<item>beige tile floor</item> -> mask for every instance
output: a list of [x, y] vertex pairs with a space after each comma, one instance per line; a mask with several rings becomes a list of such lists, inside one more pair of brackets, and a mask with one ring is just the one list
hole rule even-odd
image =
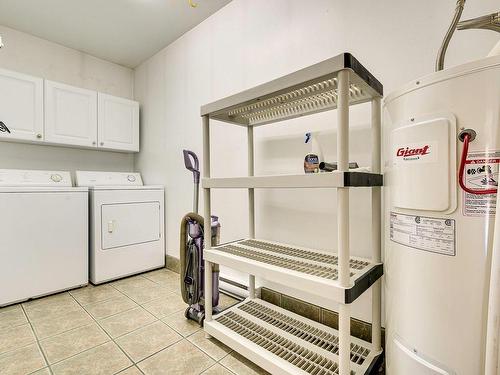
[[[0, 375], [52, 374], [59, 375], [103, 375], [112, 374], [129, 375], [144, 374], [193, 375], [197, 374], [224, 375], [253, 375], [266, 373], [214, 339], [207, 339], [198, 325], [184, 318], [185, 305], [179, 293], [179, 274], [162, 269], [98, 286], [89, 286], [0, 309]], [[222, 294], [222, 305], [228, 306], [236, 301]]]

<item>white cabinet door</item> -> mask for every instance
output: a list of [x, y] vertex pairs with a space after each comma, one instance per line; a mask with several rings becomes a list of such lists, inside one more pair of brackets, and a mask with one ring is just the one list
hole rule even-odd
[[45, 83], [45, 141], [53, 143], [90, 147], [97, 147], [97, 92], [46, 80]]
[[102, 148], [135, 152], [139, 151], [139, 102], [100, 93], [98, 95], [98, 131], [99, 147]]
[[11, 139], [21, 141], [43, 141], [43, 80], [40, 78], [0, 69], [0, 139], [5, 140]]

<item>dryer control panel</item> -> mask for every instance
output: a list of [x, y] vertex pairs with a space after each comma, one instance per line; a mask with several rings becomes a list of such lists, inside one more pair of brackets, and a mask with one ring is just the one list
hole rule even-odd
[[77, 186], [87, 187], [106, 186], [143, 186], [142, 179], [140, 173], [116, 172], [85, 171], [76, 171], [76, 182]]
[[72, 187], [72, 182], [70, 172], [64, 171], [25, 170], [0, 169], [0, 186], [5, 187]]

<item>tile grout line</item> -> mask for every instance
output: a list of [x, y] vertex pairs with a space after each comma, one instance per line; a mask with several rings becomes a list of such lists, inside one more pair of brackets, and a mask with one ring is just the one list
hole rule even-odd
[[[84, 350], [78, 353], [72, 355], [68, 357], [53, 363], [54, 364], [50, 364], [49, 367], [52, 374], [52, 370], [51, 367], [59, 364], [75, 357], [79, 355], [87, 352], [96, 348], [103, 346], [112, 342], [111, 340], [100, 344]], [[124, 370], [119, 370], [121, 371], [125, 370], [123, 369]]]
[[[139, 305], [143, 305], [151, 302], [154, 301], [158, 300], [163, 299], [163, 297], [159, 297], [144, 301], [140, 303], [136, 301], [130, 296], [126, 294], [124, 293], [126, 292], [122, 292], [125, 296], [133, 301]], [[174, 292], [169, 292], [168, 295], [177, 294]]]
[[[126, 333], [115, 338], [111, 337], [111, 336], [99, 322], [90, 314], [85, 310], [92, 319], [105, 333], [110, 339], [123, 353], [132, 363], [134, 367], [135, 366], [143, 373], [141, 369], [137, 365], [137, 364], [158, 353], [177, 343], [181, 342], [185, 338], [179, 334], [181, 337], [179, 340], [146, 357], [142, 359], [138, 362], [136, 362], [126, 353], [116, 341], [118, 339], [132, 333], [137, 331], [145, 327], [153, 324], [157, 322], [164, 324], [175, 332], [177, 332], [166, 323], [157, 318], [143, 307], [142, 305], [138, 304], [135, 308], [139, 307], [146, 312], [155, 318], [155, 321]], [[80, 303], [75, 297], [71, 295], [74, 300], [84, 309], [84, 307]], [[67, 358], [67, 359], [75, 356], [94, 348], [91, 348]], [[119, 292], [123, 294], [130, 299], [135, 303], [132, 299], [120, 291]], [[126, 369], [121, 369], [118, 373], [125, 370]], [[132, 309], [124, 311], [130, 311]], [[117, 313], [116, 316], [121, 313]], [[128, 368], [133, 366], [129, 366]]]
[[[230, 348], [219, 340], [212, 338], [213, 339], [219, 343], [230, 349], [230, 351], [225, 353], [225, 355], [223, 355], [223, 357], [218, 360], [213, 357], [205, 350], [197, 345], [193, 342], [188, 339], [201, 331], [199, 330], [195, 332], [194, 332], [184, 338], [188, 341], [202, 352], [212, 359], [217, 363], [218, 363], [232, 353], [234, 350]], [[203, 338], [208, 341], [213, 342], [209, 339]], [[217, 347], [217, 344], [213, 344], [216, 345]], [[203, 328], [200, 329], [203, 330]]]
[[[148, 359], [165, 350], [184, 341], [185, 341], [189, 344], [193, 345], [196, 349], [201, 350], [188, 340], [186, 338], [182, 337], [179, 340], [145, 357], [135, 364], [138, 368], [138, 364], [143, 362]], [[214, 359], [209, 356], [204, 352], [202, 351], [205, 354], [212, 360], [216, 363], [217, 363]]]
[[[135, 365], [176, 344], [184, 340], [192, 345], [217, 363], [218, 363], [232, 353], [234, 351], [231, 350], [218, 360], [214, 358], [207, 352], [188, 339], [200, 331], [198, 330], [185, 336], [167, 323], [162, 320], [166, 318], [182, 311], [184, 309], [181, 309], [159, 318], [144, 307], [143, 305], [157, 300], [163, 299], [164, 297], [153, 298], [140, 304], [124, 292], [118, 289], [110, 283], [109, 285], [116, 290], [135, 303], [147, 313], [153, 316], [156, 320], [144, 326], [135, 329], [122, 335], [112, 338], [108, 335], [115, 344], [121, 348], [116, 340], [131, 334], [139, 330], [155, 323], [159, 321], [164, 324], [182, 337], [173, 343], [144, 358], [137, 362], [136, 362], [127, 355]], [[137, 275], [156, 284], [161, 286], [161, 284], [142, 275]], [[102, 319], [103, 320], [108, 318], [131, 310], [129, 309]], [[104, 330], [105, 330], [97, 320], [97, 324]], [[131, 277], [137, 277], [136, 275]], [[175, 292], [170, 294], [176, 294]]]
[[[220, 362], [234, 351], [228, 353], [218, 360], [214, 358], [204, 350], [193, 343], [188, 338], [195, 335], [199, 330], [191, 333], [185, 337], [179, 332], [165, 322], [161, 320], [173, 315], [181, 311], [174, 312], [160, 319], [153, 316], [156, 320], [142, 327], [140, 327], [115, 338], [112, 338], [108, 333], [91, 314], [86, 311], [84, 306], [71, 294], [69, 294], [75, 301], [91, 318], [104, 332], [110, 341], [92, 347], [49, 365], [46, 367], [52, 375], [53, 374], [51, 366], [55, 365], [69, 359], [86, 352], [97, 347], [102, 346], [112, 341], [125, 355], [132, 363], [132, 366], [127, 367], [118, 371], [116, 374], [133, 367], [137, 369], [140, 373], [144, 373], [138, 366], [139, 363], [165, 350], [174, 345], [178, 344], [183, 341], [185, 341], [203, 353], [209, 358], [214, 361], [214, 364], [205, 370], [206, 371], [217, 364], [219, 364], [230, 372], [233, 373]], [[178, 340], [163, 348], [141, 359], [140, 361], [136, 362], [130, 357], [124, 351], [116, 341], [116, 340], [153, 324], [157, 322], [160, 322], [170, 328], [180, 336], [179, 340]], [[75, 327], [75, 328], [62, 332], [57, 335], [51, 336], [50, 338], [78, 329], [82, 327]], [[141, 307], [146, 312], [152, 315], [140, 304], [133, 308]], [[42, 348], [40, 347], [41, 350], [47, 364], [48, 364], [48, 360], [46, 358]], [[31, 323], [23, 307], [23, 311], [31, 326]], [[124, 313], [131, 309], [123, 311]], [[127, 295], [126, 297], [130, 299]]]
[[[138, 362], [134, 362], [134, 365], [138, 367], [139, 368], [138, 364], [143, 362], [148, 359], [165, 350], [185, 340], [182, 336], [180, 339], [153, 353], [143, 358], [139, 361]], [[141, 371], [142, 373], [142, 370]]]
[[[84, 310], [91, 318], [104, 332], [109, 338], [111, 342], [113, 342], [119, 349], [132, 363], [133, 364], [135, 363], [128, 355], [114, 340], [110, 335], [99, 323], [91, 314], [89, 314], [79, 302], [76, 298], [71, 295], [71, 296], [76, 302], [76, 303], [80, 305]], [[82, 352], [75, 355], [75, 356], [84, 352], [86, 351], [84, 351]]]
[[[53, 374], [52, 370], [50, 367], [49, 362], [43, 349], [41, 345], [40, 344], [40, 340], [38, 336], [28, 315], [23, 304], [21, 303], [20, 302], [20, 306], [26, 319], [27, 319], [28, 323], [29, 324], [33, 334], [36, 341], [37, 346], [40, 352], [41, 353], [50, 374]], [[38, 369], [38, 370], [32, 372], [32, 373], [40, 370], [42, 369]]]
[[190, 336], [195, 333], [200, 332], [198, 331], [204, 329], [201, 327], [195, 331], [185, 335], [179, 330], [172, 326], [168, 323], [163, 320], [181, 311], [183, 310], [179, 310], [178, 312], [175, 312], [166, 316], [166, 317], [159, 319], [170, 328], [176, 332], [184, 338], [186, 338]]
[[[137, 305], [119, 312], [111, 314], [111, 315], [103, 317], [104, 318], [96, 318], [86, 309], [84, 305], [82, 305], [82, 307], [87, 313], [93, 317], [93, 318], [102, 320], [110, 318], [125, 312], [127, 312], [136, 308], [139, 307], [139, 304], [129, 298], [130, 297], [124, 296], [126, 297], [136, 304]], [[112, 301], [109, 299], [101, 302], [103, 302], [103, 303]]]
[[[68, 357], [59, 360], [54, 362], [54, 363], [47, 365], [50, 366], [55, 365], [66, 360], [74, 357], [89, 350], [103, 345], [110, 342], [111, 341], [107, 341], [99, 344], [87, 349], [83, 350]], [[76, 327], [71, 329], [49, 337], [41, 340], [39, 341], [44, 341], [49, 339], [53, 339], [57, 337], [58, 336], [63, 335], [68, 333], [85, 327], [92, 324], [93, 323], [91, 323], [78, 327]], [[98, 327], [100, 328], [104, 331], [100, 326]], [[47, 363], [49, 362], [47, 358]]]
[[201, 375], [205, 374], [208, 371], [212, 368], [218, 365], [222, 367], [226, 370], [232, 374], [236, 374], [235, 373], [223, 365], [223, 364], [219, 362], [227, 356], [224, 356], [223, 358], [215, 363], [200, 374]]
[[[129, 332], [123, 334], [111, 340], [115, 341], [124, 337], [128, 335], [136, 332], [155, 323], [160, 322], [166, 325], [167, 324], [163, 322], [159, 319], [156, 319], [156, 320], [143, 326], [136, 328]], [[100, 327], [102, 328], [101, 325]]]
[[[52, 366], [60, 363], [66, 360], [74, 357], [78, 355], [86, 352], [97, 347], [104, 345], [114, 340], [111, 340], [84, 350], [80, 352], [63, 359], [50, 364], [48, 360], [45, 356], [43, 349], [39, 343], [39, 342], [47, 339], [51, 339], [55, 337], [84, 327], [90, 324], [86, 324], [81, 326], [70, 329], [48, 337], [41, 340], [37, 341], [39, 345], [41, 351], [45, 359], [50, 373], [53, 375]], [[83, 310], [83, 311], [88, 314], [93, 321], [93, 318], [83, 307], [69, 291], [67, 291], [71, 297]], [[109, 337], [106, 331], [98, 324], [99, 329], [100, 327], [104, 333]], [[35, 332], [36, 339], [38, 339], [38, 337]], [[22, 306], [23, 310], [24, 312], [24, 306]]]
[[[109, 283], [110, 288], [116, 291], [125, 298], [136, 304], [134, 307], [106, 317], [101, 320], [103, 320], [139, 307], [146, 313], [153, 317], [154, 321], [146, 325], [133, 330], [115, 338], [114, 338], [103, 328], [98, 319], [94, 317], [78, 299], [78, 294], [73, 292], [84, 289], [85, 287], [69, 290], [54, 294], [55, 295], [67, 295], [71, 297], [70, 300], [74, 301], [78, 307], [80, 307], [91, 320], [102, 330], [110, 341], [97, 345], [51, 364], [49, 362], [45, 352], [40, 343], [41, 341], [50, 339], [74, 330], [80, 329], [91, 323], [68, 329], [53, 335], [47, 337], [42, 340], [38, 335], [34, 329], [33, 322], [28, 315], [23, 302], [18, 303], [26, 320], [26, 323], [30, 325], [30, 329], [36, 341], [22, 347], [23, 348], [35, 344], [39, 350], [45, 363], [45, 367], [35, 370], [35, 372], [46, 369], [51, 374], [53, 374], [52, 366], [95, 348], [113, 342], [127, 358], [131, 361], [132, 365], [120, 370], [120, 372], [133, 367], [143, 374], [143, 371], [138, 367], [138, 363], [143, 361], [168, 348], [183, 341], [187, 342], [195, 347], [213, 360], [213, 358], [188, 340], [187, 338], [197, 332], [192, 332], [184, 337], [184, 335], [166, 322], [162, 320], [179, 313], [182, 309], [170, 313], [159, 318], [146, 309], [143, 305], [156, 300], [164, 299], [166, 296], [151, 299], [142, 303], [138, 303], [133, 299], [113, 285]], [[117, 340], [136, 331], [153, 324], [159, 322], [165, 325], [179, 336], [178, 340], [148, 356], [136, 362], [118, 345]], [[162, 287], [163, 282], [156, 281], [148, 278], [142, 275], [131, 276], [134, 277], [140, 277]], [[103, 303], [108, 302], [114, 298], [120, 298], [118, 296], [105, 299], [95, 303]], [[171, 295], [178, 295], [173, 289], [166, 288]], [[50, 296], [42, 296], [40, 300], [44, 298]], [[214, 363], [219, 363], [216, 359]]]
[[133, 365], [126, 368], [115, 373], [112, 374], [114, 375], [118, 375], [123, 372], [133, 368], [138, 370], [140, 374], [146, 374], [135, 364], [133, 364]]
[[[132, 300], [136, 303], [140, 305], [162, 298], [163, 297], [154, 298], [150, 300], [145, 301], [141, 303], [140, 303], [136, 301], [130, 296], [125, 292], [119, 289], [115, 286], [111, 284], [109, 284], [110, 286], [128, 298]], [[149, 281], [152, 282], [158, 286], [166, 288], [166, 293], [170, 294], [174, 294], [178, 295], [175, 289], [171, 289], [167, 287], [164, 286], [158, 282], [149, 279], [145, 277], [143, 277], [144, 279]], [[137, 287], [135, 288], [139, 289], [142, 287]]]

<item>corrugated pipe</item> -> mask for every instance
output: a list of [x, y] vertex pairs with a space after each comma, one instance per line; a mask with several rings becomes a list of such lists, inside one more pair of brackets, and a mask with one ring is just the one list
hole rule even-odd
[[458, 21], [459, 23], [465, 4], [465, 0], [458, 0], [456, 4], [455, 13], [452, 22], [449, 27], [440, 48], [439, 47], [438, 55], [436, 60], [435, 71], [443, 70], [444, 66], [445, 55], [450, 41], [457, 27]]

